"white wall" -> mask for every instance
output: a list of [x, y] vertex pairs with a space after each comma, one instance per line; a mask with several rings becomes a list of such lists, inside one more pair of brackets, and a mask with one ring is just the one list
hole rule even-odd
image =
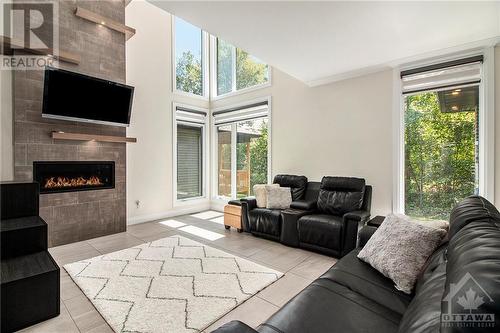
[[[137, 144], [127, 144], [127, 210], [128, 224], [143, 222], [202, 209], [202, 207], [183, 206], [174, 208], [173, 204], [172, 167], [173, 163], [172, 150], [172, 102], [177, 102], [208, 108], [208, 102], [172, 94], [171, 15], [144, 1], [132, 1], [126, 8], [126, 24], [135, 28], [138, 32], [126, 43], [127, 83], [135, 87], [131, 124], [127, 131], [128, 136], [137, 137]], [[136, 204], [137, 200], [141, 201], [138, 208]]]
[[12, 114], [13, 116], [12, 103], [12, 72], [9, 70], [0, 70], [0, 129], [1, 133], [0, 138], [0, 151], [1, 155], [0, 172], [0, 180], [3, 181], [13, 180], [13, 121]]
[[239, 103], [261, 96], [272, 95], [272, 174], [287, 173], [306, 175], [309, 179], [319, 181], [323, 175], [337, 175], [363, 177], [374, 188], [372, 208], [373, 214], [386, 214], [392, 210], [392, 70], [313, 88], [309, 87], [281, 71], [274, 69], [272, 74], [272, 86], [261, 90], [212, 102], [212, 108]]

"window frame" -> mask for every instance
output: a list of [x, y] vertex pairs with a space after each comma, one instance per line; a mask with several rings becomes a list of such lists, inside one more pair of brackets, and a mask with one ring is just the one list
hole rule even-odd
[[202, 37], [202, 44], [201, 48], [202, 52], [202, 85], [203, 95], [198, 95], [193, 93], [187, 92], [177, 89], [176, 70], [176, 39], [175, 22], [177, 18], [175, 15], [172, 15], [171, 26], [171, 33], [172, 31], [171, 40], [171, 46], [172, 54], [171, 52], [172, 68], [172, 92], [177, 95], [200, 99], [208, 102], [210, 95], [210, 80], [209, 76], [210, 70], [210, 62], [209, 55], [210, 39], [209, 34], [200, 28]]
[[237, 160], [236, 146], [237, 138], [237, 123], [240, 121], [244, 121], [245, 119], [238, 120], [238, 119], [226, 124], [231, 126], [231, 197], [223, 196], [219, 196], [218, 191], [218, 143], [217, 128], [220, 124], [216, 125], [213, 119], [213, 112], [221, 111], [236, 108], [243, 108], [250, 105], [261, 102], [267, 102], [267, 117], [268, 139], [267, 164], [267, 182], [270, 183], [272, 178], [272, 101], [271, 96], [266, 96], [266, 97], [250, 100], [244, 102], [217, 108], [211, 110], [211, 126], [212, 138], [211, 136], [212, 148], [211, 157], [212, 175], [211, 180], [212, 196], [211, 200], [216, 203], [222, 204], [229, 200], [236, 199], [237, 183]]
[[[209, 162], [208, 160], [210, 148], [209, 131], [209, 111], [208, 109], [181, 103], [173, 102], [172, 105], [172, 168], [173, 207], [189, 204], [195, 204], [208, 199], [208, 195], [207, 191], [208, 187], [208, 179], [210, 174], [209, 169]], [[177, 198], [177, 127], [179, 124], [187, 126], [197, 127], [202, 129], [202, 195], [195, 197], [180, 199]], [[203, 123], [194, 123], [181, 120], [178, 120], [176, 114], [178, 106], [179, 107], [195, 111], [206, 112], [205, 118]]]
[[479, 103], [479, 184], [479, 194], [494, 203], [495, 192], [494, 173], [495, 173], [494, 164], [495, 157], [494, 152], [495, 135], [494, 82], [494, 47], [489, 47], [478, 51], [466, 51], [447, 57], [436, 58], [431, 61], [427, 60], [397, 67], [393, 69], [393, 139], [394, 143], [393, 154], [394, 158], [393, 167], [394, 172], [392, 210], [395, 213], [405, 214], [405, 145], [404, 98], [400, 74], [402, 71], [411, 69], [481, 55], [484, 57], [482, 65], [481, 75]]
[[273, 70], [271, 65], [267, 64], [268, 68], [268, 81], [264, 83], [258, 84], [253, 86], [238, 90], [236, 90], [236, 48], [233, 44], [234, 50], [235, 51], [231, 53], [234, 58], [234, 70], [232, 70], [233, 79], [232, 84], [232, 91], [224, 94], [218, 95], [217, 87], [217, 41], [218, 37], [211, 35], [210, 36], [210, 84], [212, 88], [210, 92], [210, 99], [214, 101], [243, 94], [257, 90], [266, 88], [272, 86], [272, 74]]

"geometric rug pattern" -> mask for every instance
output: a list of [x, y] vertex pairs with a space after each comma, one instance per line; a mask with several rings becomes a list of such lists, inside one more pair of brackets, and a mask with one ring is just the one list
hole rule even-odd
[[247, 260], [180, 236], [172, 236], [123, 250], [65, 265], [64, 268], [105, 319], [115, 332], [200, 332], [238, 305], [281, 277], [282, 273]]

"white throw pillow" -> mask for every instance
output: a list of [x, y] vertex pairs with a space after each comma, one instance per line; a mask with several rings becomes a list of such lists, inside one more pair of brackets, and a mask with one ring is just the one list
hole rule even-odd
[[442, 239], [448, 233], [443, 229], [430, 227], [420, 223], [416, 223], [408, 218], [391, 214], [387, 216], [381, 225], [358, 254], [358, 258], [366, 262], [385, 276], [391, 279], [395, 284], [396, 289], [400, 290], [406, 293], [410, 294], [421, 270], [428, 258], [440, 244]]
[[267, 204], [267, 197], [266, 186], [277, 187], [279, 188], [279, 184], [268, 184], [270, 185], [262, 184], [257, 184], [253, 186], [253, 189], [254, 195], [256, 199], [257, 207], [262, 208], [266, 208]]
[[282, 187], [266, 186], [267, 198], [267, 209], [288, 209], [292, 203], [291, 188], [289, 187]]

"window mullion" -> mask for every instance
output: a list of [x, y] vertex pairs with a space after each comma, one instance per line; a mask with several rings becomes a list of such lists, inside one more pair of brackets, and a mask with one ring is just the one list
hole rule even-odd
[[236, 123], [232, 123], [231, 126], [231, 198], [236, 200], [237, 192], [237, 142]]

